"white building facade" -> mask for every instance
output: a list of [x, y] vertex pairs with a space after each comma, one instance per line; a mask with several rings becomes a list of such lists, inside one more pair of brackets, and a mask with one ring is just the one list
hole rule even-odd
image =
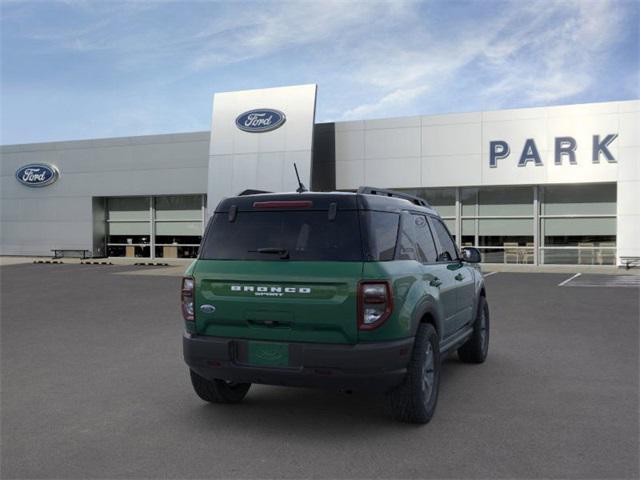
[[[304, 182], [317, 190], [354, 190], [363, 185], [395, 189], [422, 196], [442, 214], [460, 246], [478, 246], [488, 263], [616, 265], [625, 257], [640, 256], [640, 100], [631, 101], [315, 124], [316, 85], [215, 94], [211, 132], [39, 144], [2, 146], [0, 152], [0, 255], [50, 255], [52, 249], [81, 249], [97, 255], [167, 258], [195, 256], [207, 217], [220, 199], [247, 189], [290, 191], [297, 186], [293, 166], [295, 162]], [[47, 167], [58, 177], [45, 180]]]

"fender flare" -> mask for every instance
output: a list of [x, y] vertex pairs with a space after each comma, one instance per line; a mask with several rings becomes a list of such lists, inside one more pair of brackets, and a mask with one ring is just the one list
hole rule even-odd
[[[479, 281], [477, 281], [475, 290], [474, 307], [474, 311], [475, 313], [474, 318], [474, 322], [477, 315], [481, 295], [484, 296], [486, 302], [486, 289], [484, 279], [482, 275], [474, 274], [479, 277]], [[484, 295], [481, 293], [484, 292]]]
[[433, 300], [429, 300], [416, 308], [412, 317], [411, 334], [415, 336], [422, 319], [428, 314], [433, 320], [434, 326], [441, 340], [442, 339], [443, 327], [443, 320]]

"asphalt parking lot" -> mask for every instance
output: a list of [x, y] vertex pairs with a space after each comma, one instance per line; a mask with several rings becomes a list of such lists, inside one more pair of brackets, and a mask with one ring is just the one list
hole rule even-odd
[[1, 267], [1, 478], [8, 478], [605, 478], [639, 478], [639, 346], [640, 288], [627, 285], [598, 288], [600, 276], [591, 274], [586, 286], [557, 286], [572, 275], [532, 273], [499, 273], [486, 278], [493, 323], [489, 358], [483, 366], [460, 364], [454, 355], [445, 362], [438, 409], [430, 425], [416, 426], [397, 423], [384, 415], [382, 397], [311, 390], [254, 386], [243, 404], [231, 406], [206, 405], [193, 394], [181, 356], [182, 325], [178, 303], [178, 276], [116, 275], [135, 267], [25, 264]]

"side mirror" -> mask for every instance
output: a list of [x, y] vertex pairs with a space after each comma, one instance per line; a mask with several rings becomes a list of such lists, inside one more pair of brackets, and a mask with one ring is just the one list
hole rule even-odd
[[462, 256], [463, 261], [470, 263], [481, 263], [481, 255], [480, 251], [476, 248], [472, 247], [465, 247], [462, 251]]

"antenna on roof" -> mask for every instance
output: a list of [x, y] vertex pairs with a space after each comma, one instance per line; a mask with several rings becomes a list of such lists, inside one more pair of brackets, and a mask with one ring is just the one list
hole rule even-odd
[[294, 161], [294, 167], [297, 179], [299, 186], [296, 190], [296, 192], [301, 193], [306, 192], [308, 191], [302, 182], [301, 182], [296, 163]]

